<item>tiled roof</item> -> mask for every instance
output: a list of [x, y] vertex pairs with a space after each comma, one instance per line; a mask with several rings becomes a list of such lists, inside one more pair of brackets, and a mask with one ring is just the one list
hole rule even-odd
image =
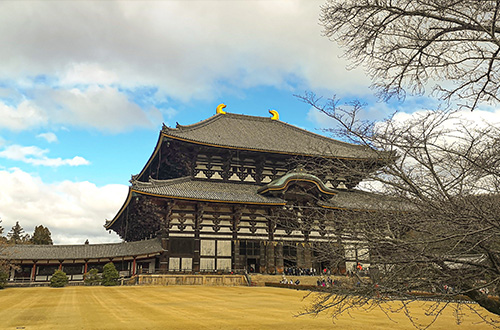
[[316, 134], [277, 120], [273, 120], [269, 118], [227, 113], [225, 114], [218, 114], [196, 124], [184, 126], [178, 124], [176, 128], [163, 127], [162, 131], [165, 135], [192, 142], [217, 146], [261, 151], [329, 157], [364, 159], [369, 158], [375, 158], [376, 154], [366, 147], [342, 142]]
[[[258, 191], [265, 187], [252, 184], [223, 182], [191, 179], [192, 178], [186, 177], [167, 180], [156, 180], [152, 179], [148, 182], [132, 181], [132, 191], [151, 195], [187, 199], [210, 201], [250, 203], [274, 205], [282, 205], [286, 203], [285, 199], [260, 195]], [[402, 202], [393, 198], [378, 194], [356, 190], [335, 190], [336, 194], [326, 202], [318, 202], [321, 206], [344, 209], [363, 210], [400, 210], [405, 207]]]
[[152, 179], [148, 182], [132, 181], [132, 191], [153, 195], [187, 199], [210, 201], [231, 202], [262, 204], [272, 204], [281, 205], [286, 202], [279, 198], [261, 196], [257, 192], [260, 186], [252, 184], [211, 181], [194, 180], [188, 177], [167, 180], [154, 180]]
[[379, 194], [372, 193], [359, 190], [338, 190], [338, 193], [327, 202], [319, 203], [323, 206], [342, 209], [361, 210], [401, 211], [410, 210], [409, 206], [401, 200], [397, 200], [396, 198]]
[[160, 239], [151, 239], [140, 241], [132, 242], [101, 244], [65, 245], [10, 245], [1, 250], [0, 258], [4, 259], [23, 260], [57, 260], [80, 259], [117, 258], [117, 257], [136, 256], [158, 253], [163, 251]]

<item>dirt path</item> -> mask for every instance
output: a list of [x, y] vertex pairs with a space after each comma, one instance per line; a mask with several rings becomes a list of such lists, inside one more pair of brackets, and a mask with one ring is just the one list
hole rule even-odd
[[[361, 311], [352, 313], [352, 317], [344, 316], [334, 324], [326, 314], [315, 318], [309, 317], [293, 317], [307, 304], [302, 300], [304, 292], [286, 289], [258, 287], [211, 287], [189, 286], [136, 286], [132, 287], [69, 287], [60, 289], [48, 288], [11, 288], [0, 291], [0, 329], [179, 329], [347, 329], [414, 329], [402, 313], [393, 315], [393, 321], [389, 320], [381, 311], [376, 310], [369, 313]], [[462, 325], [457, 326], [453, 319], [452, 311], [448, 310], [431, 329], [490, 329], [485, 324], [479, 325], [477, 317], [468, 316]], [[423, 316], [422, 310], [416, 310], [416, 314]]]

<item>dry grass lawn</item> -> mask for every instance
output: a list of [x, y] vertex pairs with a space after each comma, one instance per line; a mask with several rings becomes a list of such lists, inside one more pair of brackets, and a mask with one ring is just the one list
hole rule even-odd
[[[53, 288], [10, 288], [0, 291], [0, 329], [243, 329], [385, 329], [414, 329], [403, 314], [394, 314], [392, 322], [381, 311], [375, 310], [368, 313], [361, 311], [342, 317], [333, 324], [327, 314], [314, 318], [309, 316], [296, 317], [292, 316], [304, 307], [307, 302], [303, 301], [304, 292], [286, 289], [259, 287], [142, 286], [130, 287], [68, 287], [59, 289]], [[470, 313], [465, 318], [463, 323], [459, 326], [454, 322], [453, 313], [449, 309], [430, 329], [490, 329], [486, 324], [476, 324], [480, 320]], [[415, 306], [415, 314], [423, 315], [422, 310]]]

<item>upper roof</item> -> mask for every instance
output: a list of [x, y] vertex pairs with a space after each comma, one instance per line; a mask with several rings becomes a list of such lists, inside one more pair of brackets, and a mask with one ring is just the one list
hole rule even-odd
[[269, 152], [302, 155], [355, 159], [371, 159], [376, 157], [375, 153], [366, 147], [339, 141], [316, 134], [286, 123], [266, 117], [260, 117], [227, 113], [225, 114], [217, 114], [203, 121], [190, 125], [179, 125], [175, 128], [164, 126], [162, 130], [163, 135], [186, 141], [200, 144], [231, 148]]
[[93, 259], [112, 258], [145, 255], [159, 253], [163, 251], [160, 239], [151, 239], [142, 241], [118, 243], [98, 244], [66, 245], [9, 245], [2, 249], [2, 253], [0, 255], [0, 259], [27, 260], [46, 260]]

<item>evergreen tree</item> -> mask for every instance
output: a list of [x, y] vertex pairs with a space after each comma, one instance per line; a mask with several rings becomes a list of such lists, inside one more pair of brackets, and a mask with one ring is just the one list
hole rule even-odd
[[98, 270], [94, 268], [93, 267], [90, 271], [84, 274], [84, 284], [87, 285], [99, 285], [101, 282], [101, 278], [99, 274], [98, 275]]
[[2, 220], [0, 218], [0, 243], [4, 242], [8, 241], [7, 240], [3, 235], [4, 228], [1, 225]]
[[68, 282], [68, 278], [66, 274], [66, 273], [61, 270], [56, 270], [51, 278], [50, 282], [50, 286], [53, 287], [64, 287]]
[[4, 265], [0, 264], [0, 289], [3, 289], [7, 283], [8, 277], [9, 277], [7, 265]]
[[14, 244], [21, 244], [25, 242], [27, 236], [22, 227], [20, 226], [18, 220], [16, 223], [8, 233], [7, 236], [9, 243]]
[[108, 262], [103, 268], [102, 279], [101, 284], [105, 286], [113, 286], [118, 284], [118, 282], [119, 274], [114, 265], [112, 262]]
[[39, 245], [52, 245], [53, 243], [50, 230], [42, 225], [35, 227], [33, 234], [30, 240], [32, 244]]

